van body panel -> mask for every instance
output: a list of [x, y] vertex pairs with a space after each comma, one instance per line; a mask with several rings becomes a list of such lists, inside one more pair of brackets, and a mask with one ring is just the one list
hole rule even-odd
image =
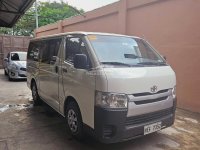
[[111, 92], [129, 94], [142, 93], [147, 92], [151, 92], [151, 87], [153, 86], [157, 86], [157, 91], [165, 89], [172, 89], [176, 84], [176, 80], [174, 71], [168, 66], [161, 66], [157, 67], [141, 67], [121, 68], [104, 68], [108, 83], [108, 91], [106, 92]]
[[39, 79], [38, 81], [39, 73], [39, 62], [37, 62], [29, 60], [28, 62], [27, 60], [27, 84], [28, 88], [32, 89], [31, 88], [31, 81], [34, 80], [38, 86], [39, 84]]
[[39, 80], [40, 84], [39, 89], [40, 92], [39, 93], [42, 98], [43, 99], [50, 105], [58, 111], [59, 111], [59, 101], [58, 96], [59, 98], [58, 91], [58, 87], [59, 81], [58, 83], [59, 75], [59, 74], [55, 72], [55, 65], [57, 65], [58, 64], [52, 65], [41, 63], [40, 68]]
[[59, 51], [58, 54], [59, 58], [56, 58], [59, 60], [59, 64], [57, 69], [58, 69], [59, 76], [58, 81], [59, 82], [58, 85], [58, 95], [59, 99], [58, 97], [59, 101], [59, 113], [63, 116], [65, 116], [64, 107], [65, 102], [66, 98], [64, 90], [63, 81], [63, 70], [62, 68], [64, 60], [64, 40], [63, 40]]
[[95, 88], [95, 76], [94, 76], [87, 70], [79, 69], [75, 69], [70, 63], [66, 62], [64, 62], [62, 66], [62, 70], [65, 70], [62, 75], [63, 77], [63, 84], [65, 96], [66, 98], [69, 96], [73, 97], [77, 102], [79, 106], [81, 113], [83, 122], [92, 128], [94, 128], [94, 108]]
[[108, 82], [104, 71], [103, 68], [98, 68], [100, 69], [96, 69], [93, 73], [96, 77], [96, 85], [95, 83], [96, 89], [95, 87], [96, 91], [102, 91], [107, 92], [108, 90]]

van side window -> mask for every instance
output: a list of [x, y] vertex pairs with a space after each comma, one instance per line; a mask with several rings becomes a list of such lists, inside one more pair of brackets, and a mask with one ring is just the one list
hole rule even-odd
[[83, 42], [81, 38], [75, 37], [71, 37], [73, 38], [68, 38], [66, 42], [66, 53], [65, 60], [69, 61], [69, 62], [73, 63], [74, 59], [74, 56], [77, 54], [84, 54], [88, 57], [88, 61], [90, 62], [89, 60], [89, 56], [84, 42]]
[[60, 47], [61, 41], [63, 39], [59, 38], [61, 39], [56, 39], [50, 40], [48, 41], [49, 49], [50, 57], [49, 55], [50, 59], [49, 57], [51, 64], [53, 62], [54, 63], [56, 62], [52, 61], [53, 59], [53, 57], [57, 57], [58, 56], [58, 52]]
[[41, 62], [43, 63], [47, 63], [48, 65], [49, 61], [49, 57], [48, 46], [47, 48], [48, 44], [47, 41], [41, 41], [40, 49], [41, 53]]
[[39, 42], [31, 42], [29, 45], [27, 57], [28, 60], [38, 61], [39, 59]]
[[42, 57], [41, 62], [48, 64], [50, 64], [51, 60], [52, 60], [53, 56], [57, 56], [58, 55], [58, 51], [60, 47], [61, 41], [62, 39], [60, 38], [58, 39], [52, 39], [44, 41], [43, 42], [45, 43], [41, 44]]

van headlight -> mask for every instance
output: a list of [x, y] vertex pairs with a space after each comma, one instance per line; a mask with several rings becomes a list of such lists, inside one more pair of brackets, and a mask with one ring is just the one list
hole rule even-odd
[[96, 101], [96, 105], [99, 106], [106, 108], [127, 108], [128, 99], [127, 95], [123, 94], [109, 93], [96, 91], [96, 96], [95, 94]]
[[176, 85], [172, 90], [172, 95], [174, 100], [176, 97]]

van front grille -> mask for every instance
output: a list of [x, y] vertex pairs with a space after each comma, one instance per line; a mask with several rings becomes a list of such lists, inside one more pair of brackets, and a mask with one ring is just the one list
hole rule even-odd
[[171, 108], [163, 110], [150, 113], [137, 116], [129, 117], [126, 118], [126, 126], [141, 124], [153, 121], [155, 120], [155, 121], [167, 116], [171, 115], [172, 113], [173, 115], [173, 109], [171, 106]]
[[135, 97], [146, 96], [158, 94], [165, 93], [169, 91], [169, 89], [163, 89], [165, 90], [161, 90], [156, 93], [151, 93], [147, 92], [143, 93], [138, 93], [132, 95]]
[[167, 96], [158, 98], [154, 99], [151, 99], [138, 101], [134, 101], [135, 104], [138, 105], [152, 103], [162, 101], [167, 99], [169, 97]]

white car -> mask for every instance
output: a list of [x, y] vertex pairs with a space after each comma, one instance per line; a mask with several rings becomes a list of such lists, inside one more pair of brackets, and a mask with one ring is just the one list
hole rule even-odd
[[27, 52], [24, 52], [14, 51], [9, 53], [8, 53], [7, 57], [4, 60], [4, 71], [5, 75], [8, 75], [9, 80], [18, 79], [26, 79], [26, 62]]

